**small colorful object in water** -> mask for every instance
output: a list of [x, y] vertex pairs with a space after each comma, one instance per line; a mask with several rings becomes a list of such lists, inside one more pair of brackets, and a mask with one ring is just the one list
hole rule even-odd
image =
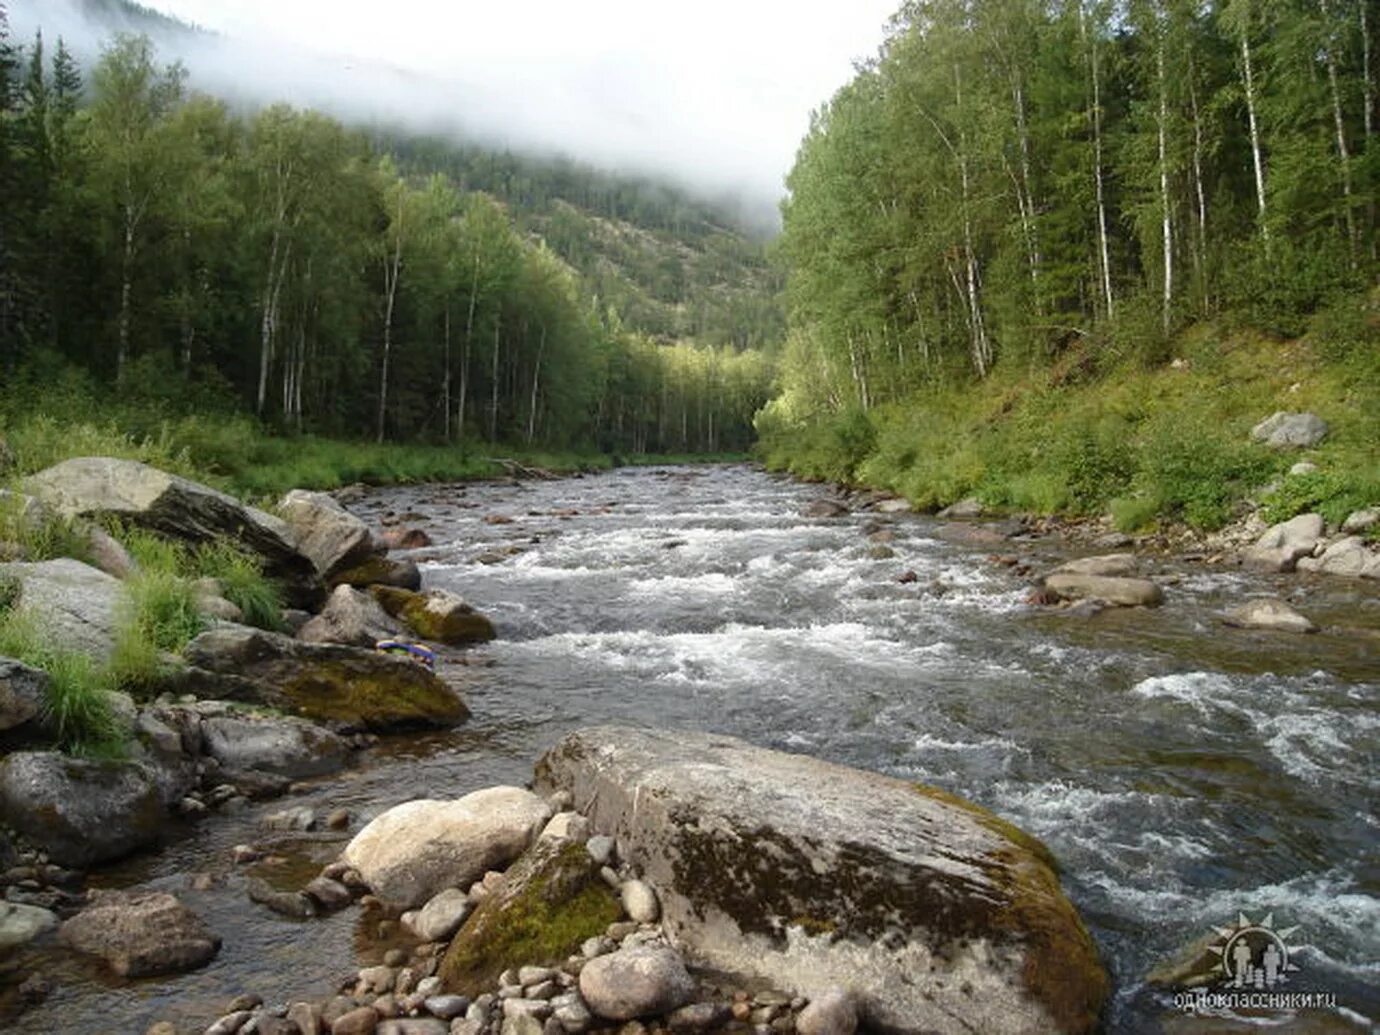
[[436, 656], [434, 651], [420, 644], [390, 639], [378, 641], [375, 648], [381, 652], [403, 656], [421, 665], [430, 671], [435, 671]]

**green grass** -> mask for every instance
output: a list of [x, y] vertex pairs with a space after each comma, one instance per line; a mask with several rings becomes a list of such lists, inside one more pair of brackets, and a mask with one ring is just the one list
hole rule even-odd
[[0, 612], [0, 654], [47, 672], [50, 680], [42, 720], [61, 750], [73, 755], [101, 758], [121, 758], [127, 756], [129, 733], [112, 705], [108, 689], [112, 684], [111, 674], [88, 656], [54, 646], [27, 613], [9, 609]]
[[197, 576], [215, 578], [220, 584], [223, 596], [240, 609], [247, 624], [271, 631], [283, 631], [285, 627], [282, 617], [283, 599], [277, 585], [264, 574], [261, 561], [234, 543], [225, 539], [201, 546], [192, 556], [192, 565]]
[[178, 652], [193, 638], [206, 628], [206, 622], [198, 610], [195, 590], [189, 581], [173, 573], [145, 568], [126, 579], [124, 585], [126, 595], [118, 622], [114, 652], [110, 667], [114, 682], [122, 688], [136, 694], [148, 688], [165, 670], [163, 654]]
[[80, 523], [53, 515], [40, 519], [35, 515], [25, 513], [24, 499], [16, 484], [12, 485], [0, 495], [0, 543], [8, 543], [18, 547], [19, 555], [30, 561], [41, 561], [64, 557], [72, 557], [84, 561], [90, 559], [90, 550], [87, 536]]

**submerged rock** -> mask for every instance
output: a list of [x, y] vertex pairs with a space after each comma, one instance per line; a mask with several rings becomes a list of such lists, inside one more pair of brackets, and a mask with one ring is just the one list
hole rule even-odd
[[453, 801], [416, 800], [393, 807], [366, 825], [344, 850], [343, 861], [356, 868], [375, 895], [390, 906], [405, 909], [417, 907], [446, 888], [467, 887], [490, 870], [502, 868], [518, 857], [533, 841], [553, 812], [543, 799], [520, 787], [496, 787], [477, 791]]
[[349, 729], [383, 729], [411, 725], [454, 725], [470, 714], [460, 697], [433, 673], [408, 660], [376, 651], [343, 646], [305, 643], [277, 634], [239, 626], [224, 626], [204, 632], [184, 648], [184, 656], [195, 669], [236, 679], [242, 696], [244, 682], [257, 690], [257, 702], [290, 710], [307, 718]]
[[763, 980], [813, 997], [839, 986], [850, 988], [865, 1002], [870, 1025], [889, 1032], [974, 1031], [1037, 1033], [1093, 1031], [1109, 982], [1089, 935], [1060, 889], [1055, 864], [1041, 843], [983, 809], [935, 789], [711, 735], [605, 727], [574, 732], [543, 757], [537, 766], [537, 791], [567, 790], [584, 805], [596, 830], [616, 837], [623, 855], [659, 892], [663, 926], [674, 943], [709, 968]]
[[57, 917], [50, 910], [36, 906], [0, 900], [0, 955], [25, 944], [57, 926]]
[[201, 726], [205, 751], [229, 770], [258, 770], [294, 778], [308, 777], [333, 772], [343, 767], [348, 757], [349, 747], [343, 739], [325, 728], [304, 720], [292, 718], [255, 718], [226, 716], [204, 719]]
[[199, 917], [172, 895], [162, 892], [105, 891], [99, 893], [88, 907], [62, 925], [60, 933], [63, 940], [80, 951], [103, 957], [117, 974], [127, 977], [138, 977], [189, 970], [208, 962], [219, 949], [221, 941]]

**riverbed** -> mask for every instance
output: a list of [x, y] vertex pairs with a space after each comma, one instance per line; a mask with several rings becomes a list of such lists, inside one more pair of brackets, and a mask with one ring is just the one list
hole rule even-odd
[[[206, 1025], [234, 995], [252, 990], [270, 1002], [322, 997], [384, 950], [352, 909], [325, 919], [293, 923], [248, 902], [243, 891], [248, 871], [294, 888], [341, 849], [343, 835], [311, 835], [278, 842], [280, 864], [236, 869], [230, 851], [237, 842], [266, 843], [261, 817], [292, 803], [351, 810], [358, 825], [389, 806], [413, 797], [451, 797], [497, 782], [525, 782], [538, 755], [571, 728], [603, 721], [710, 730], [936, 785], [981, 803], [1046, 841], [1062, 865], [1065, 887], [1088, 923], [1116, 982], [1108, 1030], [1157, 1032], [1172, 995], [1148, 988], [1143, 975], [1167, 954], [1245, 915], [1290, 933], [1291, 988], [1331, 992], [1355, 1016], [1380, 1019], [1380, 819], [1380, 585], [1351, 580], [1259, 575], [1165, 559], [1147, 565], [1166, 584], [1164, 607], [1079, 615], [1027, 605], [1028, 579], [988, 557], [994, 548], [947, 543], [933, 518], [856, 513], [826, 520], [801, 517], [803, 507], [829, 491], [732, 466], [624, 470], [569, 480], [372, 490], [349, 506], [368, 520], [424, 527], [435, 545], [413, 553], [428, 583], [458, 591], [495, 620], [501, 639], [479, 650], [449, 653], [442, 673], [464, 691], [474, 717], [456, 732], [392, 738], [361, 754], [353, 768], [296, 796], [186, 828], [168, 848], [96, 875], [96, 883], [174, 889], [225, 938], [218, 958], [196, 974], [130, 983], [104, 977], [95, 966], [53, 955], [41, 967], [56, 986], [46, 1002], [15, 1021], [14, 1032], [140, 1032], [155, 1019]], [[1325, 629], [1313, 637], [1228, 629], [1217, 618], [1223, 607], [1263, 593], [1287, 595]], [[1056, 540], [1026, 539], [999, 547], [1040, 569], [1076, 552]]]

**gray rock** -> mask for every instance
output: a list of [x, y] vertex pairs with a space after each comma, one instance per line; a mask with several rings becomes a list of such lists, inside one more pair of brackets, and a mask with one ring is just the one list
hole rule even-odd
[[589, 821], [578, 813], [571, 811], [562, 811], [553, 816], [540, 835], [543, 839], [550, 838], [567, 840], [584, 841], [589, 835]]
[[1072, 559], [1058, 566], [1049, 574], [1071, 574], [1115, 577], [1132, 576], [1139, 570], [1138, 558], [1133, 553], [1115, 553]]
[[331, 1035], [373, 1035], [377, 1030], [380, 1019], [379, 1012], [372, 1007], [364, 1006], [346, 1012], [336, 1019], [331, 1026]]
[[859, 1013], [856, 1001], [849, 993], [841, 989], [831, 989], [812, 999], [795, 1020], [797, 1035], [853, 1035], [859, 1024]]
[[315, 828], [317, 824], [316, 812], [309, 806], [302, 805], [288, 808], [264, 817], [260, 824], [266, 829], [277, 831], [309, 831]]
[[590, 856], [598, 865], [603, 866], [607, 865], [613, 857], [615, 845], [613, 839], [605, 835], [596, 835], [589, 838], [586, 844], [586, 848]]
[[464, 1015], [470, 1005], [470, 1001], [467, 997], [458, 995], [430, 995], [424, 1001], [424, 1008], [434, 1016], [448, 1021]]
[[1315, 558], [1304, 558], [1298, 562], [1299, 570], [1325, 574], [1374, 579], [1380, 579], [1380, 554], [1368, 547], [1366, 541], [1358, 536], [1349, 536], [1329, 545], [1321, 555]]
[[1163, 593], [1155, 583], [1147, 579], [1063, 573], [1049, 575], [1044, 581], [1045, 588], [1065, 600], [1095, 599], [1117, 606], [1157, 606], [1163, 602]]
[[78, 950], [104, 958], [117, 974], [127, 977], [138, 977], [189, 970], [208, 962], [220, 948], [220, 940], [197, 915], [171, 895], [163, 892], [133, 892], [107, 891], [99, 893], [85, 909], [61, 926], [61, 938]]
[[0, 564], [0, 577], [10, 576], [19, 583], [19, 598], [14, 604], [21, 612], [31, 614], [46, 636], [63, 647], [86, 654], [103, 661], [108, 660], [114, 649], [118, 609], [124, 593], [120, 581], [91, 566], [68, 557], [43, 562]]
[[1303, 514], [1271, 527], [1243, 554], [1243, 562], [1249, 567], [1259, 570], [1277, 572], [1292, 571], [1298, 560], [1313, 553], [1324, 532], [1324, 520], [1319, 514]]
[[638, 923], [655, 923], [659, 917], [659, 906], [655, 891], [646, 882], [639, 880], [630, 880], [623, 884], [620, 891], [621, 902], [626, 913], [631, 920]]
[[287, 1020], [296, 1024], [300, 1035], [322, 1035], [323, 1029], [322, 1010], [317, 1004], [303, 1001], [291, 1004], [286, 1015]]
[[875, 512], [883, 514], [896, 514], [909, 513], [914, 509], [908, 500], [900, 498], [878, 500], [872, 507]]
[[380, 640], [394, 638], [402, 634], [403, 626], [386, 612], [373, 596], [348, 585], [340, 585], [333, 590], [321, 613], [307, 621], [297, 632], [297, 638], [306, 642], [332, 643], [371, 648]]
[[238, 717], [207, 718], [201, 723], [205, 752], [229, 769], [255, 769], [296, 779], [334, 772], [345, 766], [349, 753], [349, 745], [341, 737], [316, 724], [296, 718]]
[[1313, 633], [1319, 629], [1312, 621], [1285, 602], [1275, 598], [1257, 598], [1245, 602], [1229, 610], [1223, 617], [1225, 623], [1232, 626], [1298, 633]]
[[1380, 524], [1380, 506], [1356, 511], [1347, 516], [1340, 529], [1344, 534], [1351, 535], [1363, 533]]
[[0, 900], [0, 955], [33, 940], [41, 934], [57, 926], [57, 916], [49, 910], [36, 906]]
[[467, 893], [456, 888], [447, 888], [432, 897], [420, 910], [410, 926], [416, 935], [424, 942], [437, 942], [449, 939], [466, 919], [473, 908]]
[[523, 1014], [542, 1020], [550, 1016], [553, 1009], [552, 1005], [548, 1000], [531, 998], [523, 996], [516, 996], [501, 999], [502, 1007], [505, 1017]]
[[554, 1019], [562, 1026], [563, 1030], [574, 1035], [588, 1031], [593, 1023], [593, 1015], [583, 1001], [578, 998], [556, 1006], [553, 1012]]
[[298, 547], [311, 561], [324, 577], [363, 562], [375, 551], [370, 530], [362, 520], [352, 514], [333, 498], [325, 494], [301, 490], [292, 490], [283, 497], [278, 508], [295, 536]]
[[1288, 472], [1289, 476], [1298, 477], [1310, 474], [1317, 473], [1320, 469], [1316, 464], [1310, 461], [1304, 460], [1298, 462], [1291, 466]]
[[203, 543], [221, 538], [231, 538], [264, 560], [266, 573], [280, 580], [292, 605], [312, 607], [321, 601], [324, 592], [312, 562], [297, 549], [293, 533], [285, 522], [210, 488], [134, 461], [95, 457], [71, 459], [26, 479], [26, 490], [63, 516], [119, 519], [189, 543]]
[[302, 892], [281, 891], [274, 888], [261, 878], [251, 877], [246, 883], [246, 892], [250, 900], [264, 906], [273, 912], [292, 919], [307, 919], [317, 916], [318, 912], [315, 902]]
[[93, 525], [86, 528], [87, 552], [91, 564], [100, 570], [118, 579], [125, 579], [137, 570], [138, 566], [123, 545], [98, 526]]
[[231, 1012], [221, 1017], [205, 1030], [204, 1035], [236, 1035], [240, 1030], [254, 1015], [253, 1009], [243, 1009]]
[[730, 1021], [732, 1016], [730, 1009], [725, 1003], [701, 1002], [683, 1006], [671, 1012], [667, 1018], [667, 1025], [674, 1033], [689, 1033], [720, 1029]]
[[836, 500], [820, 499], [809, 502], [802, 509], [802, 516], [809, 518], [831, 518], [845, 516], [850, 512], [846, 504]]
[[386, 1020], [381, 1023], [377, 1029], [377, 1035], [449, 1035], [450, 1027], [445, 1021], [433, 1018], [404, 1018]]
[[975, 497], [970, 496], [960, 500], [944, 508], [938, 512], [937, 517], [944, 520], [967, 519], [973, 519], [983, 516], [984, 508], [981, 502]]
[[9, 658], [0, 657], [0, 730], [9, 730], [29, 722], [41, 715], [46, 704], [50, 680], [46, 673]]
[[1251, 431], [1251, 438], [1272, 447], [1281, 448], [1287, 447], [1304, 448], [1316, 445], [1326, 437], [1329, 429], [1327, 423], [1313, 413], [1291, 413], [1279, 411], [1257, 424]]
[[54, 752], [16, 752], [0, 759], [0, 817], [45, 852], [59, 865], [79, 868], [114, 859], [158, 841], [166, 813], [155, 778], [147, 766], [140, 763], [76, 759]]
[[445, 889], [469, 885], [489, 870], [507, 865], [526, 849], [550, 817], [550, 807], [542, 798], [518, 787], [497, 787], [478, 791], [454, 801], [417, 800], [394, 807], [373, 820], [348, 845], [342, 858], [357, 869], [376, 896], [390, 905], [400, 908], [414, 908]]
[[[667, 937], [704, 967], [816, 996], [842, 984], [867, 1002], [869, 1024], [896, 1033], [967, 1030], [1017, 1033], [1092, 1032], [1110, 987], [1092, 940], [1060, 888], [1055, 863], [1041, 844], [982, 808], [920, 785], [796, 755], [757, 748], [731, 737], [604, 726], [571, 734], [537, 763], [536, 790], [570, 790], [600, 832], [615, 836], [626, 861], [656, 887]], [[579, 987], [596, 1013], [603, 1009], [590, 998], [586, 976], [608, 956], [585, 963]], [[1033, 976], [1058, 973], [1056, 986]]]
[[553, 968], [529, 965], [518, 968], [517, 983], [523, 986], [534, 985], [552, 980], [556, 976], [556, 972]]
[[343, 908], [352, 902], [353, 897], [349, 889], [341, 883], [323, 876], [318, 876], [307, 883], [302, 891], [325, 911], [330, 912]]
[[588, 1006], [598, 1016], [611, 1020], [625, 1021], [669, 1012], [685, 1004], [695, 994], [696, 986], [678, 953], [668, 948], [635, 947], [598, 957], [588, 962], [581, 971], [579, 982], [580, 993]]
[[544, 1029], [542, 1022], [530, 1014], [526, 1013], [519, 1013], [509, 1014], [505, 1013], [500, 1030], [500, 1035], [542, 1035]]

